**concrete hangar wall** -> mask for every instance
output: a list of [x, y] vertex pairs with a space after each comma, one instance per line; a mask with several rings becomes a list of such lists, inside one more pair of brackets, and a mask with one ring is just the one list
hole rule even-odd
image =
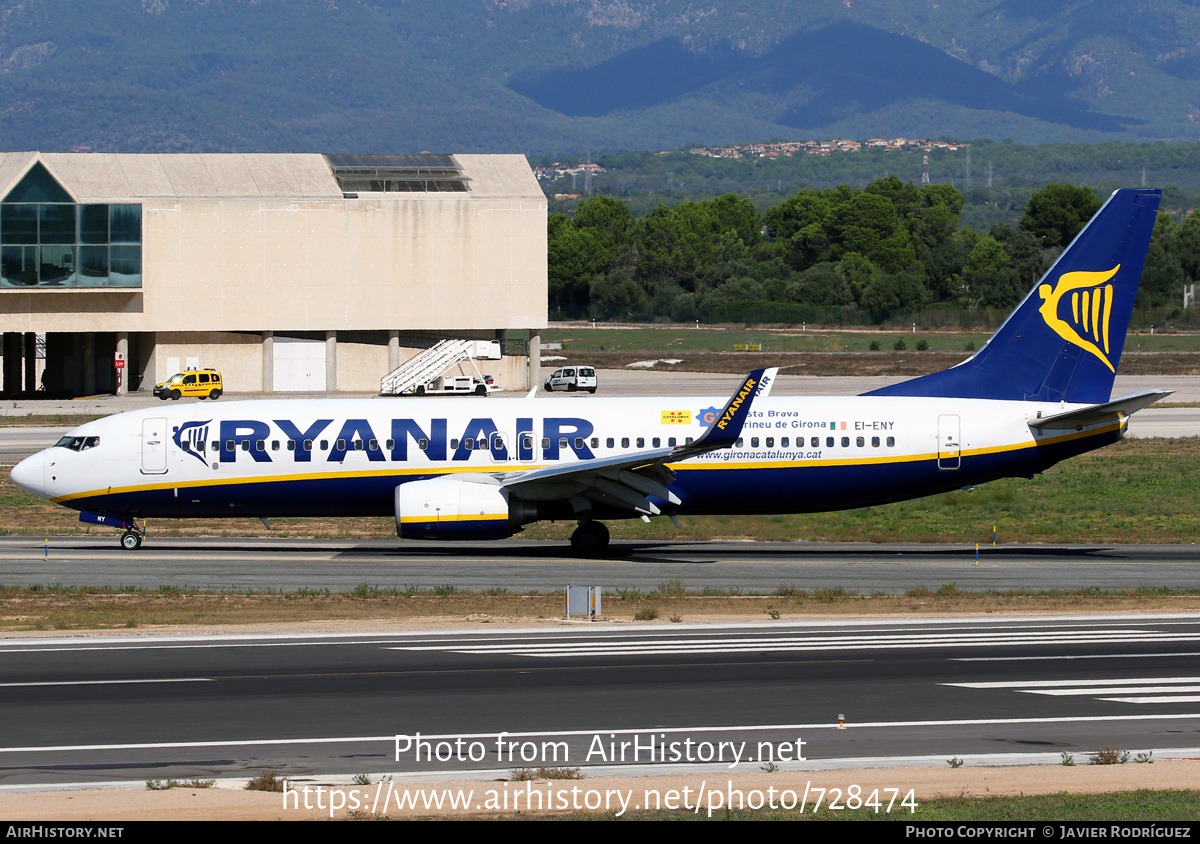
[[[547, 320], [546, 201], [523, 155], [116, 154], [0, 152], [0, 330], [3, 334], [3, 391], [10, 395], [37, 390], [76, 395], [118, 391], [114, 352], [127, 358], [120, 390], [148, 389], [188, 364], [221, 369], [227, 391], [378, 390], [380, 378], [413, 353], [445, 337], [505, 339], [507, 331], [540, 332]], [[533, 381], [523, 343], [509, 343], [508, 356], [483, 368], [507, 389], [524, 389]]]

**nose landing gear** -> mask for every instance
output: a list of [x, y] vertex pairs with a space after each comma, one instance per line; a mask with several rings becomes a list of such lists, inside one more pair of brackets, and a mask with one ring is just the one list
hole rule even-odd
[[139, 548], [142, 543], [144, 535], [144, 530], [140, 531], [134, 530], [128, 530], [121, 535], [121, 545], [126, 550], [135, 550]]
[[126, 550], [135, 550], [139, 548], [146, 535], [145, 526], [139, 527], [135, 519], [131, 517], [127, 518], [97, 514], [84, 511], [79, 516], [79, 522], [121, 528], [123, 532], [120, 540], [122, 548]]

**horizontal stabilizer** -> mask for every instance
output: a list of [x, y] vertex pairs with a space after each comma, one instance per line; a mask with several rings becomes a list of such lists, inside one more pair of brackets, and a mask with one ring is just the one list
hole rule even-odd
[[1117, 398], [1105, 403], [1030, 420], [1029, 426], [1036, 429], [1049, 428], [1072, 428], [1127, 416], [1156, 402], [1172, 394], [1173, 391], [1149, 389]]

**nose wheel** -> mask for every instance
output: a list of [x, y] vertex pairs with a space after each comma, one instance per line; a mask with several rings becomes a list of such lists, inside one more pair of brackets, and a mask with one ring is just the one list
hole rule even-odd
[[139, 528], [135, 522], [129, 522], [126, 530], [121, 536], [120, 540], [122, 548], [128, 551], [137, 550], [141, 545], [146, 533], [144, 528]]
[[607, 550], [609, 542], [609, 531], [603, 523], [592, 521], [588, 521], [580, 524], [572, 535], [571, 540], [572, 549], [578, 556], [587, 557], [596, 557], [604, 554]]

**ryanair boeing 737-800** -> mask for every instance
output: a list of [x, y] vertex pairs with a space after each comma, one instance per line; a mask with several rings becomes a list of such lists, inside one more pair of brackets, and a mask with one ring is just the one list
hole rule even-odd
[[178, 518], [393, 515], [402, 539], [504, 539], [539, 519], [577, 521], [571, 544], [582, 555], [600, 554], [609, 542], [603, 519], [688, 515], [800, 513], [862, 507], [924, 496], [1011, 476], [1032, 476], [1061, 460], [1120, 440], [1130, 414], [1169, 394], [1152, 389], [1111, 400], [1111, 392], [1160, 199], [1159, 190], [1117, 190], [989, 341], [971, 358], [947, 370], [853, 397], [791, 398], [769, 396], [776, 370], [757, 370], [744, 379], [727, 402], [705, 398], [578, 399], [559, 401], [474, 399], [372, 400], [264, 400], [138, 410], [87, 423], [14, 468], [12, 478], [21, 489], [81, 511], [80, 520], [122, 528], [124, 548], [140, 547], [144, 518]]

